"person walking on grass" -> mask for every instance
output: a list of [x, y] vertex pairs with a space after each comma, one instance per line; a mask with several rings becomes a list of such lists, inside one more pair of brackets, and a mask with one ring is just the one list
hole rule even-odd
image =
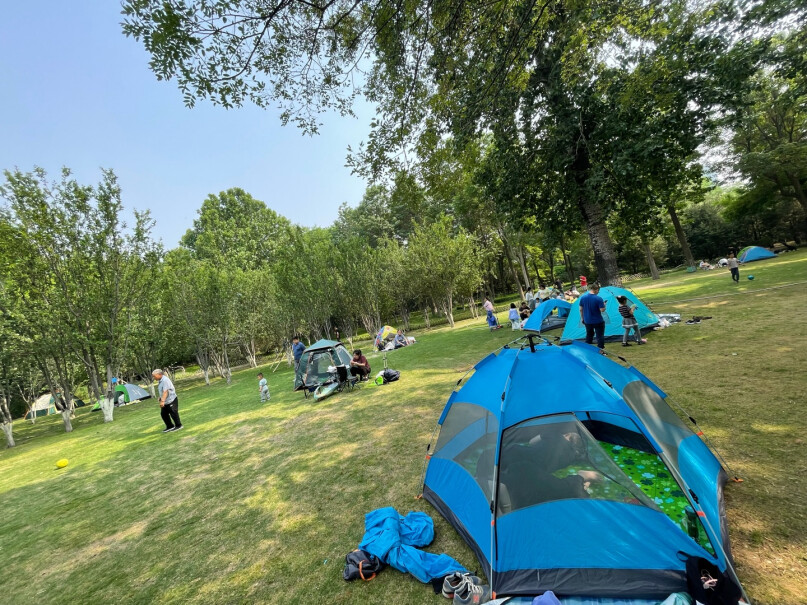
[[600, 285], [596, 283], [590, 286], [588, 293], [580, 297], [579, 302], [581, 320], [586, 329], [586, 337], [585, 342], [592, 345], [594, 336], [596, 333], [597, 346], [604, 351], [604, 342], [605, 320], [602, 314], [605, 310], [605, 302], [599, 295]]
[[627, 297], [618, 295], [617, 300], [620, 304], [618, 309], [622, 318], [622, 326], [624, 330], [622, 344], [623, 348], [631, 345], [627, 342], [631, 332], [633, 330], [636, 343], [638, 345], [644, 344], [637, 321], [634, 315], [634, 311], [637, 305], [630, 305]]
[[732, 251], [729, 255], [727, 260], [728, 262], [728, 266], [730, 270], [732, 279], [735, 283], [739, 283], [740, 279], [739, 270], [739, 262]]
[[511, 323], [511, 329], [514, 331], [520, 329], [520, 321], [519, 312], [516, 307], [515, 303], [511, 303], [510, 306], [508, 317]]
[[262, 373], [258, 373], [257, 377], [259, 378], [259, 385], [260, 399], [261, 403], [269, 402], [270, 396], [268, 384]]
[[161, 409], [161, 416], [166, 426], [163, 432], [172, 432], [183, 428], [178, 411], [178, 398], [172, 381], [165, 375], [161, 369], [155, 369], [152, 373], [153, 378], [158, 381], [159, 404]]

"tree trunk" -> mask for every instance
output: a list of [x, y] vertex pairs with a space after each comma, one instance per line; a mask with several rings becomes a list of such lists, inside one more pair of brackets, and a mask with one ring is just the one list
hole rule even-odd
[[71, 422], [71, 411], [72, 410], [68, 409], [61, 412], [65, 428], [66, 433], [72, 432], [73, 428]]
[[473, 319], [479, 319], [479, 313], [478, 308], [473, 295], [469, 297], [469, 308], [471, 315]]
[[426, 306], [425, 304], [423, 311], [424, 315], [425, 325], [427, 329], [430, 329], [430, 325], [429, 308], [428, 303]]
[[200, 353], [198, 350], [195, 356], [200, 368], [203, 373], [204, 378], [206, 386], [210, 386], [209, 369], [209, 361], [206, 353]]
[[12, 430], [13, 426], [11, 422], [3, 422], [1, 426], [6, 438], [8, 448], [15, 447], [15, 442], [13, 437]]
[[224, 377], [228, 385], [231, 384], [231, 371], [227, 349], [226, 338], [223, 345], [223, 356], [224, 368], [226, 373]]
[[574, 285], [576, 279], [574, 274], [574, 270], [572, 265], [570, 257], [566, 251], [565, 246], [561, 242], [561, 250], [564, 257], [564, 260], [571, 284]]
[[504, 228], [500, 223], [499, 228], [499, 233], [503, 243], [503, 247], [507, 263], [510, 269], [517, 288], [520, 294], [521, 299], [524, 299], [525, 295], [523, 287], [517, 271], [514, 265], [511, 252], [511, 247], [506, 237]]
[[443, 311], [446, 317], [451, 328], [455, 328], [455, 324], [453, 316], [453, 298], [450, 294], [442, 301]]
[[100, 401], [101, 408], [103, 415], [105, 423], [113, 421], [114, 401], [109, 395]]
[[695, 262], [693, 257], [684, 231], [682, 227], [676, 211], [674, 205], [672, 204], [668, 206], [668, 213], [673, 223], [676, 235], [681, 247], [686, 263], [688, 267], [695, 267]]
[[255, 338], [251, 338], [243, 343], [243, 349], [248, 362], [251, 368], [257, 368], [257, 355], [255, 342]]
[[523, 246], [519, 246], [517, 250], [518, 252], [518, 257], [524, 279], [525, 287], [531, 287], [532, 285], [529, 277], [524, 254], [524, 250]]
[[643, 247], [651, 274], [653, 280], [658, 280], [660, 277], [658, 269], [656, 264], [649, 244], [644, 240], [642, 240], [642, 247]]
[[410, 312], [403, 304], [400, 308], [401, 317], [403, 325], [405, 331], [409, 331]]
[[578, 203], [584, 219], [589, 237], [594, 251], [599, 283], [605, 286], [620, 286], [620, 280], [617, 259], [613, 244], [605, 222], [605, 216], [602, 207], [597, 203], [581, 198]]

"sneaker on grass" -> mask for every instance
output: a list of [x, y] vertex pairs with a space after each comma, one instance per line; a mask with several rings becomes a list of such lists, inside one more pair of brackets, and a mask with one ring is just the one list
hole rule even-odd
[[170, 427], [165, 429], [161, 432], [165, 433], [170, 432], [174, 430], [174, 427]]
[[447, 598], [452, 599], [455, 593], [463, 587], [466, 583], [477, 584], [481, 584], [481, 580], [477, 577], [469, 573], [454, 572], [445, 577], [442, 590], [442, 595]]
[[479, 605], [483, 603], [487, 603], [491, 597], [491, 589], [489, 585], [478, 585], [471, 582], [466, 582], [462, 587], [455, 592], [453, 600], [453, 605]]

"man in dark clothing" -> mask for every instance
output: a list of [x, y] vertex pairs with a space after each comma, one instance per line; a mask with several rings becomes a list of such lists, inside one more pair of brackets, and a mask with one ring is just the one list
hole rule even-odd
[[298, 368], [300, 361], [302, 355], [305, 350], [305, 346], [301, 343], [298, 337], [294, 337], [292, 341], [292, 351], [294, 360], [295, 372]]
[[589, 289], [589, 292], [579, 299], [579, 303], [581, 320], [586, 329], [586, 344], [592, 344], [595, 333], [597, 340], [597, 345], [601, 350], [604, 349], [604, 339], [605, 321], [602, 313], [605, 312], [605, 302], [598, 294], [600, 289], [599, 284], [594, 283]]
[[352, 375], [359, 376], [362, 381], [367, 379], [371, 371], [369, 363], [360, 349], [354, 351], [353, 357], [350, 363], [350, 370]]

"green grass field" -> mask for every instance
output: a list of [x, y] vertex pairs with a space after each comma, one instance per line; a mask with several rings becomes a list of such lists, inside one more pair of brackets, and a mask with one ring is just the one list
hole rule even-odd
[[[194, 385], [179, 389], [184, 431], [164, 435], [157, 405], [149, 400], [116, 410], [114, 423], [104, 425], [101, 414], [80, 409], [71, 434], [64, 434], [59, 415], [15, 424], [18, 447], [0, 452], [0, 500], [2, 507], [0, 602], [15, 605], [58, 603], [446, 603], [413, 578], [388, 568], [370, 583], [342, 581], [343, 557], [362, 538], [364, 513], [381, 506], [427, 511], [435, 520], [437, 538], [429, 550], [448, 553], [473, 570], [479, 566], [455, 531], [423, 500], [417, 500], [426, 444], [447, 398], [459, 377], [483, 356], [514, 337], [509, 328], [490, 334], [481, 319], [417, 334], [418, 345], [389, 354], [389, 365], [403, 372], [400, 382], [381, 387], [368, 386], [315, 403], [291, 391], [292, 373], [286, 366], [268, 375], [273, 400], [260, 405], [254, 369], [235, 373], [232, 384]], [[805, 451], [807, 336], [803, 314], [807, 296], [807, 252], [797, 252], [741, 268], [742, 284], [732, 284], [727, 270], [669, 275], [656, 282], [645, 280], [629, 284], [659, 311], [713, 316], [699, 325], [677, 325], [649, 336], [649, 346], [626, 349], [608, 344], [608, 350], [625, 356], [690, 411], [744, 482], [727, 485], [727, 507], [738, 573], [756, 604], [807, 604], [807, 456]], [[379, 355], [368, 356], [375, 371], [383, 366]], [[54, 468], [59, 458], [71, 460], [66, 470]]]

